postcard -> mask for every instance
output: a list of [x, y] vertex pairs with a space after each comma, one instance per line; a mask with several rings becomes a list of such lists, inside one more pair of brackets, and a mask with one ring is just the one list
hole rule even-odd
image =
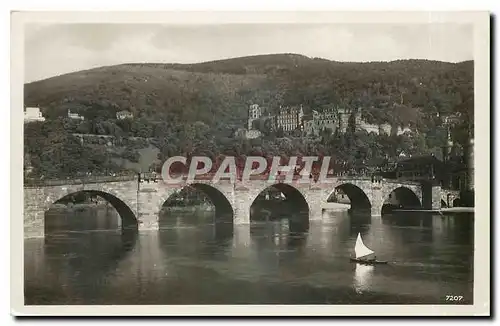
[[490, 316], [490, 17], [488, 12], [48, 12], [21, 12], [12, 12], [12, 53], [11, 254], [12, 314], [19, 316], [130, 316], [134, 315], [197, 316]]

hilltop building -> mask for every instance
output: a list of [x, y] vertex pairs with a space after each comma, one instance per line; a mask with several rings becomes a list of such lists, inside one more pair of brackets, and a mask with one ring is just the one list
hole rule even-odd
[[250, 139], [254, 139], [258, 138], [263, 134], [258, 130], [254, 129], [250, 130], [243, 128], [239, 128], [239, 129], [235, 131], [234, 136], [240, 138]]
[[337, 131], [340, 133], [346, 133], [350, 126], [357, 130], [362, 129], [359, 124], [361, 120], [361, 113], [359, 112], [354, 113], [351, 109], [345, 108], [338, 108], [334, 109], [328, 109], [321, 111], [313, 110], [311, 117], [307, 117], [304, 122], [304, 131], [307, 136], [318, 136], [320, 132], [327, 129], [333, 132]]
[[77, 113], [71, 113], [71, 110], [68, 109], [68, 118], [78, 120], [84, 120], [84, 117], [80, 115]]
[[[261, 119], [269, 119], [269, 129], [276, 130], [282, 129], [284, 131], [292, 131], [298, 129], [302, 129], [302, 124], [304, 115], [302, 106], [298, 107], [281, 107], [277, 110], [276, 114], [272, 115], [268, 112], [264, 116], [264, 109], [257, 104], [251, 104], [248, 110], [247, 127], [244, 137], [249, 138], [258, 138], [262, 133], [254, 128], [254, 121]], [[238, 135], [242, 135], [244, 130], [237, 130]]]
[[321, 112], [314, 110], [313, 109], [311, 117], [304, 117], [304, 123], [303, 121], [305, 136], [317, 136], [324, 130], [330, 130], [333, 134], [338, 127], [338, 121], [336, 113], [334, 110], [329, 109]]
[[45, 121], [45, 117], [44, 119], [42, 112], [41, 114], [40, 108], [36, 107], [26, 107], [25, 111], [24, 112], [24, 123], [27, 123], [35, 121]]
[[131, 119], [133, 118], [133, 114], [130, 112], [126, 110], [123, 110], [116, 113], [116, 118], [119, 120], [127, 119]]
[[[450, 185], [452, 189], [458, 189], [462, 191], [474, 192], [474, 176], [475, 172], [474, 161], [474, 139], [471, 138], [468, 143], [464, 148], [463, 155], [458, 163], [453, 164], [449, 164], [451, 172], [451, 178]], [[452, 163], [450, 159], [450, 163]]]
[[355, 131], [364, 130], [369, 133], [374, 133], [378, 135], [393, 135], [412, 134], [413, 130], [407, 126], [403, 127], [399, 126], [394, 126], [386, 122], [382, 124], [374, 124], [368, 123], [362, 119], [362, 109], [358, 107], [358, 111], [353, 114], [344, 113], [343, 122], [342, 126], [345, 133], [348, 122], [350, 115], [354, 115], [354, 119]]
[[303, 120], [304, 114], [302, 105], [299, 107], [284, 107], [280, 106], [277, 113], [273, 118], [273, 125], [276, 130], [282, 129], [284, 131], [291, 131], [299, 129], [300, 131], [303, 127]]
[[412, 129], [408, 127], [404, 127], [398, 126], [396, 133], [396, 135], [400, 135], [405, 134], [411, 135], [413, 132], [413, 130]]
[[[388, 123], [378, 124], [372, 124], [365, 122], [362, 118], [362, 114], [361, 107], [355, 110], [348, 108], [331, 108], [323, 110], [313, 110], [311, 114], [305, 115], [302, 106], [284, 107], [280, 106], [275, 115], [263, 112], [266, 111], [257, 104], [251, 104], [248, 111], [247, 130], [256, 130], [253, 126], [255, 121], [259, 119], [271, 119], [267, 128], [274, 130], [282, 130], [286, 132], [297, 130], [302, 130], [307, 137], [317, 137], [325, 130], [329, 130], [333, 133], [337, 131], [342, 134], [346, 133], [348, 130], [357, 131], [365, 130], [369, 133], [374, 133], [378, 135], [384, 134], [388, 135], [395, 134], [393, 135], [409, 134], [413, 132], [409, 127], [394, 126]], [[253, 139], [261, 135], [253, 135]]]
[[257, 104], [253, 104], [249, 106], [248, 113], [247, 124], [247, 128], [240, 128], [235, 132], [235, 136], [248, 139], [254, 139], [259, 137], [263, 134], [261, 132], [253, 127], [254, 121], [260, 119], [263, 115], [263, 109]]
[[25, 176], [29, 176], [33, 171], [33, 167], [31, 163], [31, 156], [29, 153], [25, 153], [24, 156], [24, 174]]
[[[338, 125], [338, 129], [340, 133], [346, 133], [349, 126], [349, 121], [351, 117], [352, 113], [350, 109], [344, 108], [338, 108], [337, 111]], [[359, 113], [359, 117], [361, 116]], [[356, 117], [355, 120], [356, 122]]]
[[257, 104], [251, 104], [248, 111], [248, 124], [247, 128], [248, 130], [252, 130], [253, 128], [253, 121], [257, 120], [257, 119], [261, 118], [263, 111], [261, 107]]

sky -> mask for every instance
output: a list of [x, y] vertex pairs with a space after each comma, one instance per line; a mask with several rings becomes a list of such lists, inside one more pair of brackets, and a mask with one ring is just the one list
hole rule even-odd
[[31, 82], [71, 72], [103, 66], [127, 63], [149, 62], [162, 63], [191, 63], [251, 55], [278, 53], [294, 53], [338, 61], [388, 61], [400, 59], [424, 59], [456, 62], [473, 59], [473, 25], [457, 24], [407, 24], [403, 25], [387, 24], [261, 24], [195, 25], [123, 24], [73, 24], [30, 24], [25, 26], [25, 82]]

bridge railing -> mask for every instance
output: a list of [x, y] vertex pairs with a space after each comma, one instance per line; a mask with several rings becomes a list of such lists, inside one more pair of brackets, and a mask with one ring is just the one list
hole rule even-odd
[[412, 185], [417, 185], [415, 186], [421, 185], [421, 182], [411, 180], [407, 180], [389, 179], [384, 179], [384, 182], [391, 183], [405, 184]]
[[136, 175], [122, 175], [120, 176], [86, 176], [81, 178], [73, 179], [45, 179], [47, 180], [39, 179], [24, 179], [24, 187], [30, 187], [51, 186], [74, 185], [82, 184], [103, 183], [138, 180]]
[[[58, 186], [65, 185], [72, 185], [98, 183], [103, 183], [138, 180], [138, 175], [134, 174], [129, 175], [111, 176], [87, 176], [75, 179], [24, 179], [24, 187]], [[354, 179], [362, 181], [374, 180], [368, 176], [342, 176], [328, 175], [327, 178], [336, 178], [339, 180], [352, 180]], [[412, 181], [392, 179], [383, 179], [384, 182], [393, 183], [401, 183], [419, 185], [420, 183], [416, 181]], [[202, 175], [197, 175], [194, 180], [212, 180], [215, 176], [215, 172]], [[258, 175], [251, 175], [250, 180], [269, 180], [269, 174], [260, 174]], [[156, 175], [153, 180], [150, 175], [146, 178], [141, 174], [141, 181], [161, 181], [161, 175]], [[272, 178], [276, 181], [285, 181], [288, 175], [284, 174], [278, 174]], [[292, 180], [296, 181], [304, 177], [294, 173]], [[172, 175], [173, 178], [183, 177], [183, 181], [187, 179], [187, 175], [177, 174], [179, 175]], [[314, 174], [310, 178], [312, 182], [318, 182], [318, 175]], [[222, 178], [221, 177], [220, 182], [229, 182], [230, 180]], [[241, 176], [237, 176], [237, 180], [241, 181]]]
[[[194, 180], [211, 180], [215, 178], [215, 173], [207, 173], [209, 174], [197, 175], [195, 176]], [[249, 178], [251, 180], [268, 180], [270, 175], [268, 174], [259, 174], [257, 175], [250, 175]], [[286, 180], [287, 175], [283, 174], [278, 174], [273, 177], [274, 180]], [[178, 174], [176, 175], [171, 175], [172, 178], [177, 178], [182, 177], [183, 181], [187, 179], [187, 175]], [[294, 174], [292, 180], [298, 180], [304, 177], [298, 174]], [[239, 175], [235, 177], [237, 181], [241, 181], [242, 177], [243, 176]], [[231, 180], [225, 177], [224, 177], [219, 180], [222, 182]], [[318, 178], [314, 174], [311, 179]], [[332, 178], [334, 176], [328, 176], [328, 178]], [[161, 176], [158, 177], [161, 178]]]

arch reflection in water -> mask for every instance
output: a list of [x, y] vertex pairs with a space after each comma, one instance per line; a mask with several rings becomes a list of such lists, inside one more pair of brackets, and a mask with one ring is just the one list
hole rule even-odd
[[32, 278], [44, 281], [25, 284], [25, 292], [26, 304], [41, 304], [48, 302], [55, 304], [74, 304], [91, 302], [101, 294], [105, 294], [109, 285], [107, 280], [112, 279], [121, 262], [125, 260], [133, 251], [136, 245], [138, 231], [131, 229], [118, 230], [85, 231], [79, 232], [71, 231], [65, 234], [61, 233], [57, 235], [47, 236], [43, 241], [43, 259], [37, 262], [37, 266], [24, 271], [28, 279], [32, 277], [28, 275], [34, 272], [38, 274]]
[[367, 265], [356, 263], [355, 267], [354, 276], [354, 281], [353, 283], [355, 290], [358, 294], [362, 294], [362, 293], [371, 290], [371, 283], [373, 275], [374, 267], [373, 265]]
[[233, 223], [215, 222], [217, 218], [215, 211], [183, 210], [169, 210], [160, 212], [159, 223], [159, 242], [163, 253], [167, 256], [187, 256], [194, 255], [209, 258], [207, 257], [222, 256], [223, 249], [230, 246], [233, 235]]
[[[115, 272], [118, 266], [134, 248], [137, 242], [138, 230], [134, 227], [124, 227], [128, 222], [112, 205], [108, 204], [107, 199], [103, 201], [96, 200], [96, 193], [79, 193], [81, 197], [78, 205], [65, 205], [69, 202], [73, 202], [73, 197], [66, 201], [62, 200], [46, 212], [45, 216], [46, 222], [45, 227], [43, 271], [40, 273], [46, 273], [47, 281], [43, 285], [26, 289], [39, 295], [29, 297], [43, 300], [47, 297], [56, 296], [62, 300], [74, 297], [84, 301], [95, 297], [96, 294], [106, 290], [108, 277]], [[51, 284], [49, 291], [43, 286]], [[91, 198], [90, 202], [84, 200]]]
[[280, 229], [272, 232], [281, 234], [286, 231], [292, 235], [297, 235], [308, 232], [309, 228], [309, 206], [301, 192], [292, 186], [287, 184], [275, 184], [263, 190], [254, 200], [250, 208], [250, 216], [251, 224], [257, 229], [262, 229], [262, 227], [269, 227]]
[[362, 236], [366, 235], [369, 231], [370, 230], [371, 224], [372, 219], [370, 214], [366, 212], [350, 212], [349, 214], [350, 232], [350, 236], [357, 236], [358, 233], [361, 233]]
[[393, 225], [400, 227], [426, 228], [432, 228], [433, 219], [431, 214], [423, 212], [394, 212], [390, 214], [383, 214], [381, 218], [383, 224]]
[[46, 255], [49, 263], [57, 264], [59, 262], [58, 257], [69, 257], [69, 266], [78, 274], [84, 274], [96, 276], [114, 270], [119, 262], [124, 259], [129, 252], [135, 247], [139, 231], [135, 230], [126, 229], [124, 230], [90, 231], [91, 232], [70, 232], [64, 236], [46, 236], [44, 242]]

